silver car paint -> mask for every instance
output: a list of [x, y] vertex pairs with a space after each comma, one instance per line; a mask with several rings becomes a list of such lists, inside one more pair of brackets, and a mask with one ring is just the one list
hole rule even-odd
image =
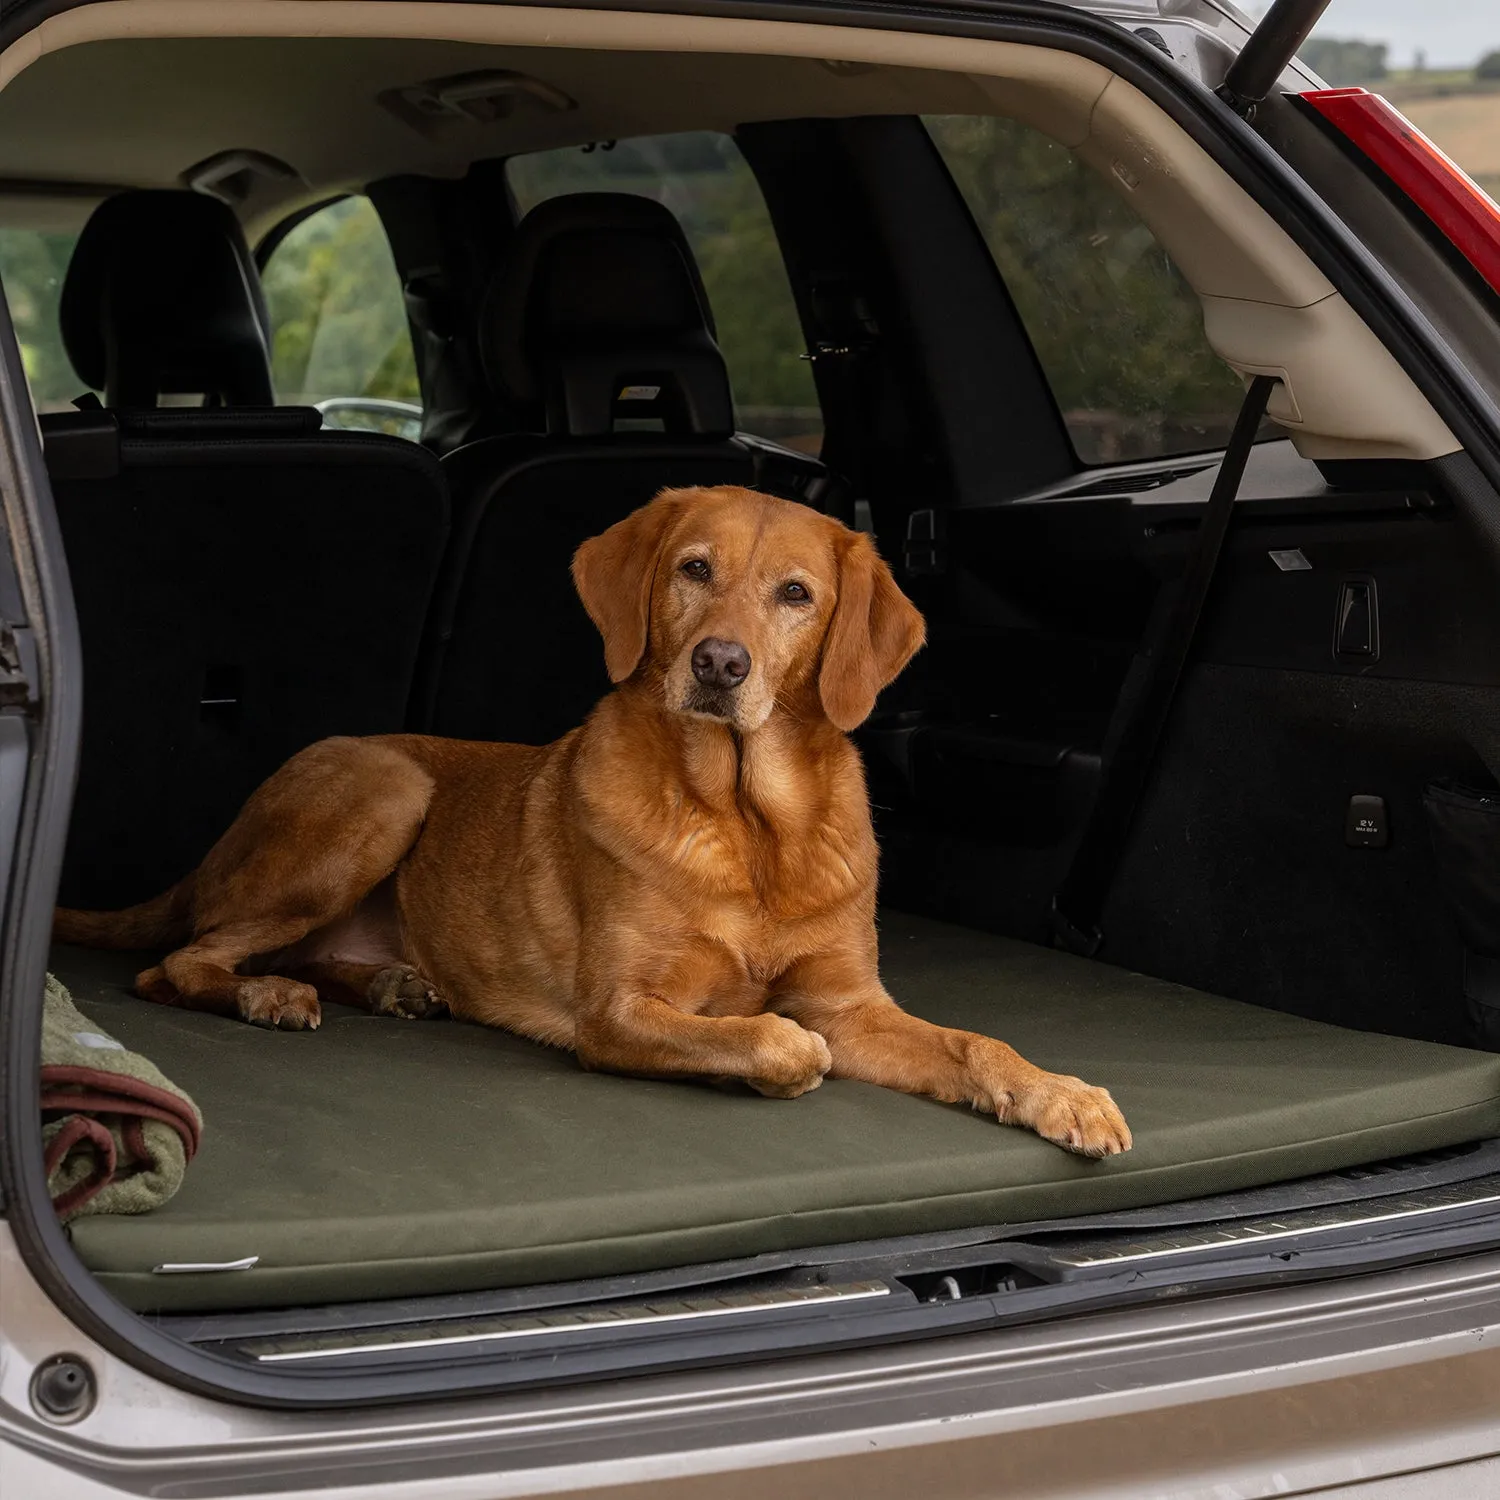
[[[1329, 1284], [1249, 1292], [949, 1339], [540, 1392], [314, 1414], [240, 1409], [169, 1387], [84, 1340], [42, 1293], [0, 1229], [0, 1475], [6, 1500], [134, 1494], [452, 1500], [567, 1493], [609, 1496], [648, 1483], [652, 1497], [920, 1495], [926, 1500], [988, 1495], [1236, 1497], [1348, 1492], [1348, 1486], [1422, 1471], [1421, 1496], [1500, 1495], [1500, 1254]], [[37, 1363], [62, 1351], [84, 1357], [99, 1378], [95, 1409], [71, 1427], [48, 1424], [31, 1409], [27, 1388]]]

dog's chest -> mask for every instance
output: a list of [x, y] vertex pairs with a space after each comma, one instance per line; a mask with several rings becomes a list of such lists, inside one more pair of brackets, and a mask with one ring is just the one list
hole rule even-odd
[[767, 932], [766, 945], [775, 949], [778, 929], [821, 916], [874, 892], [876, 854], [861, 766], [852, 748], [840, 737], [829, 754], [811, 758], [799, 744], [763, 733], [738, 757], [727, 755], [690, 760], [653, 781], [644, 777], [612, 783], [596, 803], [598, 840], [692, 926], [738, 949], [760, 945], [757, 934]]
[[686, 804], [667, 822], [655, 842], [658, 856], [657, 878], [737, 927], [765, 922], [780, 923], [815, 916], [856, 897], [874, 878], [874, 843], [863, 808], [853, 816], [838, 808], [793, 824], [771, 821], [756, 807], [740, 807], [728, 813]]

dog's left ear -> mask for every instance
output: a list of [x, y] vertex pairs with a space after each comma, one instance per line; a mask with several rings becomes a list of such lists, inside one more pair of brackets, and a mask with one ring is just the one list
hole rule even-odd
[[662, 491], [655, 499], [579, 547], [570, 566], [575, 585], [584, 607], [603, 637], [607, 672], [612, 682], [621, 683], [632, 675], [647, 650], [651, 594], [658, 557], [667, 528], [678, 512], [681, 497], [674, 491]]
[[847, 541], [840, 563], [838, 597], [824, 645], [818, 684], [821, 703], [828, 719], [845, 732], [852, 731], [870, 715], [881, 690], [893, 680], [925, 641], [924, 617], [899, 589], [888, 566], [879, 556], [869, 536], [854, 532]]

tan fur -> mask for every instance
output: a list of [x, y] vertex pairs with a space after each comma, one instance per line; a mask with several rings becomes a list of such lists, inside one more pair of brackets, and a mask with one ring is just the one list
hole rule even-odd
[[[416, 1017], [440, 1010], [574, 1050], [585, 1066], [642, 1075], [738, 1078], [770, 1096], [794, 1097], [834, 1075], [976, 1106], [1089, 1156], [1128, 1150], [1131, 1134], [1106, 1091], [1036, 1069], [1001, 1042], [909, 1017], [878, 981], [875, 918], [877, 856], [859, 756], [846, 737], [923, 642], [923, 622], [867, 539], [799, 505], [740, 489], [669, 491], [580, 548], [572, 569], [582, 600], [603, 635], [608, 672], [618, 685], [581, 727], [542, 749], [402, 735], [321, 741], [294, 757], [260, 788], [190, 880], [154, 902], [114, 915], [58, 911], [59, 938], [105, 946], [187, 940], [136, 982], [143, 997], [294, 1029], [318, 1026], [320, 994]], [[734, 690], [705, 691], [692, 675], [693, 647], [708, 636], [743, 643], [752, 658], [749, 676]]]

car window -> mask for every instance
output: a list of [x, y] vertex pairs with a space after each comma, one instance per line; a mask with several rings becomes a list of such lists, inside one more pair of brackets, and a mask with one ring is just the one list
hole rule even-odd
[[52, 230], [0, 226], [0, 274], [36, 408], [44, 412], [66, 409], [85, 389], [72, 367], [62, 343], [58, 313], [63, 282], [77, 237], [76, 230]]
[[732, 384], [739, 427], [815, 455], [821, 445], [822, 421], [803, 335], [775, 232], [754, 175], [730, 137], [717, 132], [695, 132], [627, 140], [519, 156], [508, 162], [507, 178], [519, 212], [524, 213], [545, 199], [565, 193], [604, 190], [634, 193], [657, 200], [677, 215], [699, 264]]
[[998, 117], [927, 117], [926, 126], [966, 201], [1015, 302], [1080, 459], [1088, 465], [1121, 462], [1223, 447], [1245, 393], [1240, 381], [1213, 352], [1204, 335], [1201, 304], [1145, 224], [1115, 192], [1068, 149], [1028, 126]]
[[401, 279], [377, 211], [366, 196], [352, 196], [312, 213], [289, 231], [268, 256], [261, 272], [272, 331], [273, 380], [278, 403], [320, 406], [328, 425], [382, 431], [414, 439], [420, 434], [421, 398]]

